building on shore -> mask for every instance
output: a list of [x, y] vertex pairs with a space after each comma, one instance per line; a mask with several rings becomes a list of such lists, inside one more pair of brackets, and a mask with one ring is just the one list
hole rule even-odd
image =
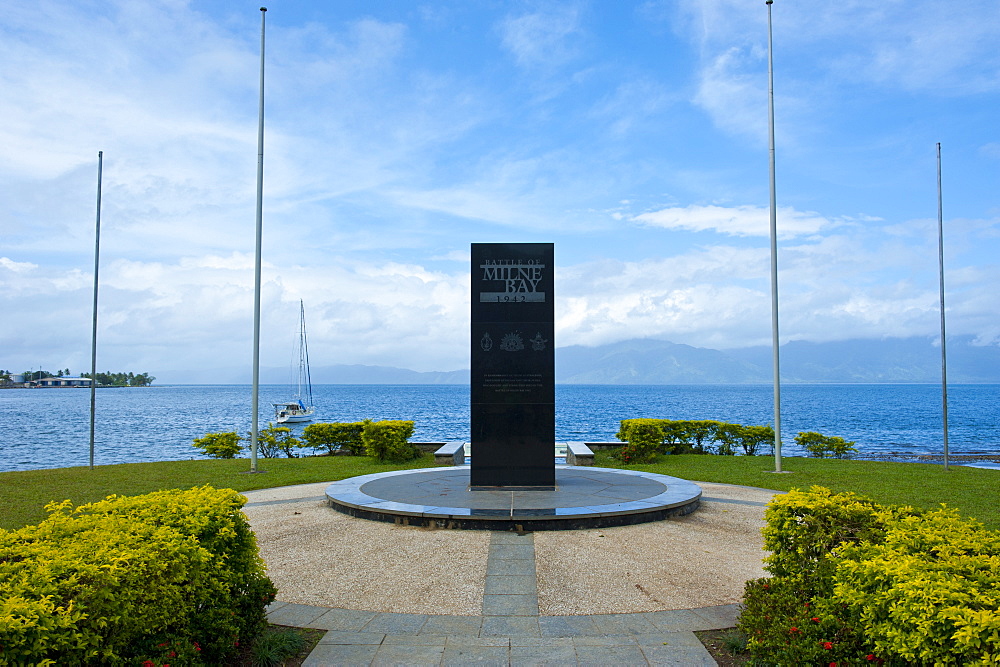
[[34, 387], [84, 387], [89, 388], [93, 380], [89, 378], [63, 376], [61, 377], [50, 377], [42, 378], [31, 383]]

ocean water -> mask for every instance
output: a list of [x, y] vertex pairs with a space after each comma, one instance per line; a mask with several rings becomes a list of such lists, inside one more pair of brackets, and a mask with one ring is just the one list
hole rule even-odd
[[[247, 385], [179, 385], [142, 388], [100, 388], [96, 395], [95, 464], [201, 458], [191, 441], [209, 432], [250, 430], [251, 389]], [[783, 454], [793, 456], [805, 453], [792, 442], [799, 431], [814, 431], [855, 441], [862, 454], [940, 454], [942, 440], [941, 391], [938, 385], [782, 385]], [[556, 392], [556, 440], [613, 441], [621, 419], [640, 417], [680, 419], [713, 419], [749, 425], [773, 423], [772, 385], [679, 385], [657, 386], [559, 385]], [[90, 392], [83, 389], [0, 389], [0, 471], [87, 465], [89, 461]], [[435, 442], [469, 439], [469, 389], [463, 385], [322, 385], [314, 387], [317, 421], [346, 422], [366, 419], [405, 419], [415, 421], [414, 441]], [[949, 385], [949, 443], [951, 454], [1000, 454], [1000, 385]], [[266, 385], [260, 388], [259, 408], [261, 428], [273, 417], [270, 402], [288, 400], [286, 386]]]

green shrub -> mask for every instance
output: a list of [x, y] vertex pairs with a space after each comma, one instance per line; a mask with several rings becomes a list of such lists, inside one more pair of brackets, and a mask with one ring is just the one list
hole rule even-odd
[[618, 456], [624, 463], [648, 463], [663, 449], [664, 436], [662, 420], [652, 419], [627, 419], [621, 421], [620, 429], [616, 435], [618, 439], [626, 443], [619, 451]]
[[[773, 448], [775, 431], [769, 426], [745, 426], [710, 420], [675, 420], [642, 418], [621, 420], [621, 429], [615, 436], [628, 444], [620, 449], [619, 458], [628, 463], [650, 463], [657, 453], [663, 452], [672, 454], [699, 453], [716, 453], [722, 455], [735, 455], [740, 447], [745, 455], [756, 455], [762, 445], [768, 444]], [[712, 442], [717, 443], [713, 449]]]
[[[258, 430], [257, 446], [259, 455], [265, 458], [276, 458], [283, 454], [288, 458], [296, 458], [295, 450], [307, 446], [292, 434], [291, 428], [283, 426], [276, 426], [269, 421], [267, 428]], [[252, 434], [248, 433], [244, 438], [247, 442], [251, 442]]]
[[745, 455], [750, 456], [757, 455], [761, 446], [767, 444], [773, 450], [775, 439], [774, 429], [770, 426], [744, 426], [740, 435], [739, 443]]
[[806, 449], [812, 457], [823, 458], [836, 458], [840, 459], [849, 458], [851, 454], [857, 452], [854, 441], [848, 442], [840, 437], [824, 436], [816, 432], [801, 432], [795, 437], [795, 442]]
[[722, 422], [711, 420], [695, 420], [687, 422], [688, 436], [694, 442], [693, 449], [694, 453], [712, 453], [708, 443], [715, 441], [717, 431]]
[[717, 443], [716, 453], [720, 455], [733, 456], [736, 454], [736, 447], [740, 445], [743, 433], [743, 428], [740, 424], [722, 423], [717, 426], [714, 436]]
[[660, 429], [662, 433], [662, 450], [671, 454], [678, 454], [689, 453], [693, 451], [691, 442], [693, 434], [690, 426], [692, 422], [681, 420], [656, 420], [660, 422]]
[[737, 625], [747, 635], [753, 659], [769, 664], [935, 664], [940, 665], [993, 664], [1000, 660], [1000, 533], [987, 530], [975, 520], [961, 519], [953, 509], [926, 512], [906, 507], [882, 506], [853, 493], [833, 494], [827, 489], [814, 486], [808, 493], [795, 490], [775, 498], [766, 511], [765, 548], [773, 552], [765, 561], [765, 569], [773, 576], [746, 583], [744, 609]]
[[868, 498], [849, 492], [835, 494], [823, 487], [814, 486], [808, 491], [793, 490], [775, 497], [765, 510], [764, 549], [772, 553], [764, 559], [766, 570], [774, 576], [792, 580], [806, 595], [825, 594], [833, 591], [831, 578], [836, 562], [831, 558], [843, 544], [863, 541], [878, 541], [884, 535], [886, 521], [896, 514], [918, 514], [919, 510], [908, 508], [884, 508]]
[[331, 454], [341, 451], [348, 451], [351, 455], [362, 456], [366, 454], [362, 437], [365, 422], [355, 422], [353, 423], [317, 423], [306, 426], [304, 430], [305, 445], [318, 450], [325, 448]]
[[246, 499], [233, 491], [204, 487], [187, 491], [166, 491], [133, 497], [112, 497], [73, 509], [69, 501], [49, 505], [49, 516], [40, 524], [0, 534], [0, 664], [95, 664], [126, 662], [134, 665], [175, 653], [190, 664], [220, 664], [232, 653], [236, 642], [254, 637], [264, 625], [264, 609], [274, 599], [275, 588], [265, 574], [252, 533], [240, 509]]
[[241, 451], [240, 436], [235, 432], [222, 432], [220, 433], [209, 433], [202, 437], [194, 439], [193, 446], [199, 449], [206, 455], [213, 458], [228, 459], [235, 458]]
[[376, 422], [365, 419], [362, 437], [366, 453], [380, 461], [393, 462], [405, 462], [419, 457], [423, 454], [419, 448], [409, 443], [408, 439], [413, 435], [414, 421], [388, 420]]
[[723, 423], [718, 421], [710, 420], [659, 420], [664, 436], [665, 451], [672, 454], [701, 453], [710, 453], [709, 443], [716, 439], [717, 430]]

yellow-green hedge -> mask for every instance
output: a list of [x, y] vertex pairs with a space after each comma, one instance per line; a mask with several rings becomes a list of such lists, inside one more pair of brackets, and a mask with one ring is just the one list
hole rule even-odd
[[877, 655], [895, 655], [912, 664], [1000, 664], [1000, 533], [986, 529], [976, 521], [961, 518], [955, 510], [943, 509], [920, 516], [901, 517], [888, 525], [883, 541], [847, 545], [842, 549], [834, 582], [834, 601], [846, 605], [845, 614], [863, 628]]
[[216, 664], [232, 653], [239, 642], [251, 640], [264, 624], [264, 609], [274, 598], [275, 588], [265, 574], [254, 536], [241, 509], [246, 499], [234, 491], [205, 487], [185, 491], [173, 490], [132, 497], [111, 496], [102, 501], [74, 508], [69, 501], [49, 505], [49, 516], [39, 524], [14, 531], [0, 531], [0, 664], [91, 664], [165, 662], [199, 664]]
[[983, 665], [1000, 663], [1000, 534], [947, 508], [931, 511], [881, 505], [852, 493], [835, 494], [820, 486], [806, 492], [797, 490], [776, 497], [766, 510], [765, 549], [772, 551], [764, 567], [773, 576], [748, 582], [739, 627], [746, 633], [754, 660], [777, 665], [820, 664], [876, 664]]
[[330, 455], [344, 450], [348, 451], [353, 455], [360, 456], [366, 454], [362, 434], [365, 427], [365, 422], [355, 422], [351, 423], [316, 423], [306, 426], [303, 432], [306, 445], [315, 449], [320, 450], [325, 448]]
[[414, 421], [392, 420], [375, 421], [365, 420], [361, 437], [367, 454], [381, 461], [398, 462], [408, 461], [419, 457], [422, 453], [420, 449], [408, 442], [413, 433], [414, 427]]

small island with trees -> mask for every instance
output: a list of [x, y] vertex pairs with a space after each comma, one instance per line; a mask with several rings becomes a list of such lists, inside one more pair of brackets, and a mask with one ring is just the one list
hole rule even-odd
[[[68, 368], [53, 373], [45, 370], [27, 371], [20, 373], [13, 373], [8, 370], [0, 370], [0, 388], [31, 388], [54, 387], [91, 387], [91, 373], [82, 373], [78, 376], [73, 376]], [[118, 372], [96, 372], [97, 387], [149, 387], [156, 378], [148, 373]]]

